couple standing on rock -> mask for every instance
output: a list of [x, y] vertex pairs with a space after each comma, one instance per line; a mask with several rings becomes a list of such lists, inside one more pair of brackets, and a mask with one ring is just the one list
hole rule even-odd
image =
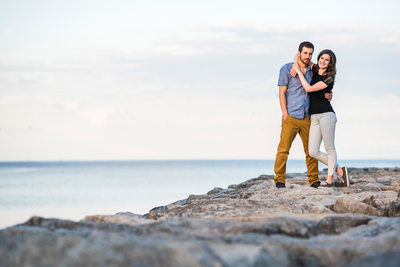
[[[322, 50], [318, 56], [317, 65], [311, 62], [312, 55], [314, 51], [314, 47], [312, 43], [308, 42], [302, 42], [299, 46], [298, 52], [293, 63], [287, 63], [281, 68], [278, 83], [280, 104], [282, 112], [282, 124], [280, 137], [280, 141], [278, 146], [274, 169], [276, 176], [274, 177], [276, 188], [285, 188], [286, 170], [286, 164], [291, 145], [298, 133], [301, 138], [306, 156], [307, 170], [307, 174], [310, 186], [317, 188], [321, 185], [318, 176], [318, 160], [328, 166], [328, 172], [325, 186], [349, 186], [348, 172], [346, 167], [341, 168], [337, 163], [337, 156], [334, 142], [335, 136], [336, 115], [330, 103], [336, 72], [336, 55], [330, 50]], [[340, 177], [341, 183], [335, 183], [333, 179], [335, 173]], [[326, 153], [320, 151], [320, 145], [323, 140]]]

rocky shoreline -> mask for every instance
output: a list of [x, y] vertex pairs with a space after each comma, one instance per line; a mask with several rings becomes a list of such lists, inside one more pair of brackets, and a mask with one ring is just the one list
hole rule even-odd
[[203, 195], [191, 195], [186, 199], [153, 209], [143, 216], [127, 212], [113, 215], [102, 215], [88, 216], [78, 222], [63, 220], [34, 217], [25, 223], [0, 230], [0, 266], [400, 266], [400, 168], [349, 168], [352, 186], [335, 188], [321, 187], [317, 189], [309, 187], [305, 174], [297, 173], [288, 175], [287, 188], [281, 189], [275, 188], [272, 175], [264, 175], [227, 188], [216, 188]]

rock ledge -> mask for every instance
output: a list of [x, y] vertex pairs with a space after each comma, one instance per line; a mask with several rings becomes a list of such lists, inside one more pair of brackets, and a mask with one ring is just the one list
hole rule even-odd
[[264, 175], [227, 188], [216, 188], [203, 195], [191, 195], [186, 199], [152, 209], [148, 214], [140, 215], [127, 212], [113, 215], [102, 215], [88, 216], [79, 222], [35, 217], [22, 224], [0, 230], [0, 252], [1, 266], [344, 266], [400, 266], [400, 171], [396, 168], [390, 169], [369, 168], [353, 169], [349, 171], [353, 184], [348, 188], [309, 188], [305, 174], [292, 174], [287, 180], [287, 189], [276, 189], [273, 183], [273, 176]]

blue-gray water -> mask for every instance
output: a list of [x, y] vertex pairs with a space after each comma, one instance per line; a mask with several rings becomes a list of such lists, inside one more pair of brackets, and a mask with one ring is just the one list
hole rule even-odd
[[[203, 194], [215, 187], [226, 187], [231, 184], [239, 183], [262, 174], [273, 174], [273, 160], [183, 160], [153, 161], [82, 161], [60, 162], [0, 162], [0, 228], [22, 222], [34, 215], [80, 220], [86, 215], [101, 214], [111, 214], [122, 211], [128, 211], [143, 214], [156, 206], [168, 204], [174, 201], [185, 198], [191, 194]], [[339, 163], [352, 167], [400, 167], [400, 160], [345, 160]], [[289, 160], [287, 167], [287, 172], [306, 172], [305, 160]], [[326, 168], [320, 163], [320, 169]]]

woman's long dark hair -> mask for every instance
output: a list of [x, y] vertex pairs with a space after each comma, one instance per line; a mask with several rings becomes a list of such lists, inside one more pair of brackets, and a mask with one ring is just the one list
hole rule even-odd
[[330, 61], [327, 68], [325, 75], [334, 76], [336, 75], [336, 57], [332, 50], [326, 49], [324, 50], [323, 50], [319, 53], [316, 66], [316, 71], [320, 70], [319, 69], [318, 62], [321, 56], [325, 54], [329, 55], [330, 57]]

